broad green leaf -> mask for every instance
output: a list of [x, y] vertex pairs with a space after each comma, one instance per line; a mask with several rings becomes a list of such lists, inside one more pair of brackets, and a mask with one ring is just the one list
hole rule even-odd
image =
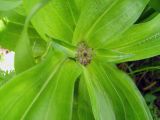
[[1, 47], [6, 48], [10, 50], [14, 51], [20, 37], [20, 34], [23, 29], [25, 19], [26, 18], [19, 15], [15, 12], [14, 11], [12, 12], [10, 11], [9, 13], [5, 12], [1, 12], [0, 15], [1, 13], [0, 18], [0, 46], [3, 46]]
[[[23, 28], [22, 34], [16, 48], [15, 63], [15, 67], [16, 73], [19, 73], [24, 71], [35, 65], [35, 60], [34, 60], [31, 48], [30, 40], [28, 34], [28, 28], [30, 24], [30, 21], [35, 14], [48, 3], [49, 0], [42, 0], [40, 1], [34, 6], [30, 12], [31, 13], [27, 16], [24, 26], [24, 30]], [[24, 58], [26, 59], [23, 59]]]
[[76, 46], [74, 46], [70, 44], [68, 44], [59, 40], [53, 39], [51, 40], [53, 40], [53, 44], [54, 48], [66, 54], [68, 57], [73, 58], [75, 57], [76, 53]]
[[0, 0], [0, 11], [7, 11], [15, 8], [19, 6], [20, 4], [21, 6], [22, 0]]
[[77, 9], [79, 12], [80, 14], [84, 6], [85, 0], [75, 0], [75, 2]]
[[[98, 118], [95, 116], [96, 120], [104, 120], [108, 119], [108, 120], [112, 119], [119, 120], [125, 120], [126, 118], [126, 112], [124, 108], [125, 107], [123, 101], [121, 100], [123, 100], [119, 94], [118, 90], [117, 89], [112, 82], [112, 80], [108, 78], [108, 77], [101, 69], [101, 67], [99, 67], [94, 63], [92, 63], [90, 67], [89, 65], [88, 68], [87, 68], [90, 74], [91, 81], [96, 83], [92, 83], [96, 86], [99, 87], [100, 90], [103, 95], [104, 98], [106, 94], [107, 95], [110, 102], [107, 105], [106, 101], [107, 102], [109, 101], [105, 100], [102, 102], [100, 101], [96, 103], [93, 103], [95, 104], [99, 107], [100, 111], [99, 114], [97, 111], [94, 115], [97, 113], [101, 116]], [[91, 99], [90, 97], [91, 103], [93, 99], [96, 99], [92, 97]], [[92, 103], [92, 107], [94, 107], [94, 106]], [[113, 116], [108, 116], [110, 115], [115, 115]], [[96, 90], [97, 92], [99, 91], [97, 90]], [[110, 113], [111, 111], [112, 113], [112, 114]], [[87, 87], [89, 87], [88, 85]], [[101, 105], [102, 103], [102, 107]], [[106, 107], [105, 105], [106, 103]], [[98, 93], [97, 94], [98, 96]], [[94, 108], [93, 109], [94, 111]], [[108, 110], [105, 110], [106, 109]], [[112, 110], [109, 110], [110, 109]]]
[[31, 47], [30, 42], [29, 35], [28, 37], [27, 29], [25, 29], [22, 33], [22, 34], [16, 48], [15, 61], [15, 69], [17, 74], [22, 72], [33, 66], [35, 63], [33, 56]]
[[127, 58], [129, 58], [133, 55], [132, 54], [128, 54], [123, 52], [115, 51], [117, 50], [105, 49], [98, 49], [94, 51], [94, 55], [95, 54], [93, 57], [94, 59], [99, 61], [100, 62], [105, 62], [103, 63], [110, 62], [116, 62], [121, 61]]
[[74, 44], [76, 44], [81, 41], [87, 41], [92, 47], [97, 48], [101, 47], [107, 43], [111, 38], [116, 37], [121, 34], [129, 28], [138, 18], [142, 12], [149, 1], [150, 0], [122, 0], [124, 1], [118, 0], [98, 0], [100, 1], [94, 0], [86, 0], [82, 11], [78, 21], [76, 29], [74, 35]]
[[39, 38], [36, 39], [32, 42], [31, 40], [32, 44], [31, 42], [32, 48], [33, 58], [34, 56], [35, 60], [38, 60], [34, 62], [38, 63], [38, 61], [42, 59], [42, 58], [45, 54], [46, 52], [47, 54], [47, 49], [49, 49], [50, 45], [49, 47], [49, 42], [48, 44], [43, 40], [41, 38], [37, 39]]
[[74, 82], [78, 76], [79, 76], [80, 72], [76, 64], [72, 62], [68, 61], [64, 62], [65, 59], [64, 56], [56, 52], [51, 52], [47, 59], [45, 60], [40, 64], [22, 73], [15, 77], [4, 86], [3, 85], [0, 89], [0, 119], [7, 120], [15, 120], [26, 119], [36, 120], [46, 119], [67, 120], [71, 117], [72, 109], [71, 111], [73, 99], [73, 94]]
[[81, 9], [81, 13], [79, 18], [78, 21], [74, 34], [73, 43], [77, 44], [77, 43], [81, 41], [85, 41], [87, 40], [83, 37], [87, 36], [85, 35], [87, 32], [96, 21], [104, 12], [109, 10], [118, 0], [98, 0], [100, 1], [92, 0], [86, 0], [83, 4], [83, 9]]
[[126, 120], [152, 120], [152, 117], [146, 104], [144, 99], [137, 88], [133, 82], [127, 75], [120, 71], [115, 67], [112, 65], [107, 64], [101, 69], [103, 69], [102, 71], [106, 70], [105, 71], [106, 77], [108, 77], [108, 79], [112, 80], [113, 85], [114, 85], [122, 99], [123, 103], [125, 107], [126, 116]]
[[16, 8], [15, 11], [19, 14], [23, 16], [26, 16], [26, 12], [24, 8], [24, 5], [22, 4]]
[[79, 120], [95, 120], [95, 118], [94, 118], [92, 109], [90, 100], [86, 84], [83, 83], [85, 83], [84, 79], [82, 79], [80, 80], [79, 89], [78, 104], [78, 116]]
[[[37, 13], [34, 17], [32, 21], [33, 25], [41, 36], [45, 39], [48, 40], [46, 36], [46, 35], [56, 39], [61, 40], [68, 42], [71, 42], [74, 30], [77, 22], [78, 16], [78, 11], [75, 2], [75, 0], [51, 0], [48, 4]], [[31, 0], [33, 1], [24, 0], [24, 5], [28, 13], [37, 2], [39, 2], [39, 0]]]
[[[26, 17], [19, 14], [13, 10], [14, 11], [4, 12], [0, 12], [0, 46], [7, 49], [14, 51], [21, 36], [21, 34], [24, 28], [25, 18]], [[33, 26], [29, 25], [28, 31], [29, 37], [31, 41], [31, 45], [33, 46], [34, 45], [35, 47], [35, 42], [37, 43], [41, 41], [43, 40], [38, 36], [38, 35], [34, 29]]]
[[[3, 85], [0, 89], [0, 98], [1, 96], [0, 103], [0, 119], [4, 120], [6, 119], [7, 120], [20, 119], [25, 113], [29, 107], [29, 106], [33, 104], [34, 99], [36, 99], [48, 84], [49, 82], [56, 73], [60, 66], [64, 60], [62, 55], [58, 56], [57, 57], [57, 53], [50, 53], [49, 57], [40, 64], [20, 74], [14, 78], [4, 86]], [[54, 54], [54, 58], [53, 56]]]
[[127, 54], [131, 54], [132, 55], [128, 58], [121, 61], [121, 62], [128, 61], [138, 60], [155, 56], [160, 54], [160, 19], [160, 15], [157, 15], [154, 19], [148, 22], [143, 23], [139, 24], [137, 24], [131, 27], [131, 28], [118, 38], [114, 40], [106, 46], [106, 48], [117, 51]]
[[73, 115], [72, 120], [95, 120], [93, 114], [92, 110], [89, 96], [87, 90], [86, 84], [83, 83], [85, 83], [84, 79], [80, 79], [77, 83], [77, 86], [75, 86], [75, 95], [74, 102]]
[[56, 74], [51, 80], [52, 80], [47, 87], [46, 90], [43, 91], [39, 97], [42, 99], [38, 99], [32, 107], [30, 107], [30, 110], [27, 114], [26, 112], [26, 117], [23, 117], [27, 120], [29, 119], [38, 120], [45, 120], [43, 119], [52, 120], [71, 120], [72, 116], [73, 99], [74, 87], [75, 81], [80, 74], [80, 70], [76, 63], [72, 61], [68, 61], [64, 63], [64, 64]]
[[[23, 61], [21, 62], [22, 59], [16, 63], [21, 67], [19, 70], [17, 70], [17, 65], [16, 66], [16, 70], [19, 71], [21, 71], [26, 64], [29, 64], [28, 59], [31, 59], [33, 61], [31, 58], [24, 57], [25, 53], [23, 52], [26, 52], [25, 49], [28, 49], [27, 52], [27, 54], [29, 50], [33, 56], [34, 57], [36, 58], [43, 54], [43, 53], [45, 50], [46, 45], [38, 35], [35, 31], [31, 25], [29, 26], [28, 31], [29, 36], [25, 35], [27, 34], [25, 32], [23, 37], [21, 34], [24, 28], [25, 17], [24, 17], [20, 15], [15, 12], [11, 12], [11, 13], [5, 16], [6, 15], [3, 15], [1, 21], [0, 19], [1, 24], [0, 37], [0, 46], [7, 49], [14, 51], [17, 49], [15, 48], [19, 46], [17, 45], [20, 44], [18, 49], [20, 49], [16, 55], [17, 57], [24, 58], [26, 58], [27, 62], [28, 63], [24, 64]], [[29, 48], [26, 45], [30, 44], [26, 41], [21, 41], [22, 43], [18, 43], [20, 38], [24, 40], [25, 38], [30, 39], [30, 40], [32, 48], [31, 47]], [[18, 53], [21, 53], [19, 56]], [[22, 63], [21, 65], [19, 64]], [[25, 48], [26, 46], [27, 48]], [[28, 43], [25, 43], [26, 42]], [[22, 44], [24, 45], [21, 45]]]
[[[92, 84], [95, 82], [97, 83], [93, 84], [98, 87], [98, 85], [100, 89], [101, 87], [101, 91], [104, 95], [107, 94], [110, 101], [109, 105], [105, 107], [109, 108], [112, 107], [114, 116], [115, 114], [115, 120], [152, 120], [152, 118], [147, 107], [143, 98], [136, 87], [133, 83], [131, 79], [112, 65], [108, 63], [109, 64], [97, 64], [93, 62], [92, 65], [87, 68], [90, 74], [90, 76]], [[91, 102], [94, 101], [94, 104], [92, 104], [93, 110], [94, 113], [94, 107], [96, 104], [102, 110], [100, 113], [96, 112], [94, 114], [96, 119], [97, 120], [106, 120], [106, 119], [110, 120], [114, 119], [114, 118], [110, 118], [110, 116], [105, 116], [105, 115], [110, 114], [111, 111], [108, 111], [101, 108], [104, 108], [105, 103], [103, 103], [103, 106], [101, 106], [102, 102], [100, 103], [97, 102], [99, 101], [95, 101], [93, 100], [97, 97], [91, 97], [90, 95]], [[96, 118], [97, 113], [99, 115], [104, 115], [100, 118]], [[97, 90], [94, 92], [96, 93], [99, 91]], [[103, 113], [104, 110], [105, 112], [105, 114], [101, 114]], [[87, 80], [89, 81], [90, 80], [86, 79]], [[103, 102], [108, 102], [106, 101], [105, 101]], [[104, 67], [101, 66], [103, 65]]]
[[85, 68], [84, 69], [84, 75], [85, 83], [87, 87], [88, 92], [90, 97], [93, 113], [96, 120], [104, 120], [108, 119], [111, 120], [116, 120], [115, 114], [112, 106], [112, 102], [109, 98], [109, 97], [108, 93], [105, 92], [103, 87], [99, 84], [98, 80], [100, 80], [99, 76], [97, 76], [91, 71]]
[[26, 12], [24, 8], [24, 5], [22, 4], [16, 8], [15, 11], [19, 14], [23, 16], [26, 16]]

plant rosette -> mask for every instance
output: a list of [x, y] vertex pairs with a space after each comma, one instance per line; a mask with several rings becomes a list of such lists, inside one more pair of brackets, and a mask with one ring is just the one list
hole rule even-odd
[[[116, 66], [117, 63], [139, 60], [155, 56], [160, 54], [160, 13], [153, 17], [135, 24], [138, 19], [148, 4], [149, 0], [86, 0], [87, 1], [79, 0], [30, 0], [32, 1], [24, 0], [23, 3], [25, 11], [28, 13], [26, 21], [21, 29], [22, 34], [20, 36], [15, 49], [15, 68], [16, 74], [14, 78], [2, 86], [0, 88], [0, 119], [3, 120], [83, 120], [152, 120], [152, 117], [144, 99], [130, 77], [121, 71]], [[40, 44], [31, 44], [38, 39]], [[35, 59], [35, 56], [41, 56], [40, 60]], [[46, 48], [45, 52], [41, 52], [42, 48]]]

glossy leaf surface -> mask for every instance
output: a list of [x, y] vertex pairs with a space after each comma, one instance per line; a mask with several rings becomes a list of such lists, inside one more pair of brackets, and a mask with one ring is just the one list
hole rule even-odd
[[118, 38], [106, 46], [106, 48], [113, 49], [113, 50], [127, 54], [128, 54], [132, 55], [126, 59], [122, 60], [122, 62], [127, 61], [138, 60], [142, 59], [147, 58], [158, 55], [160, 54], [160, 46], [159, 48], [160, 42], [160, 15], [157, 15], [154, 19], [148, 22], [135, 25], [134, 24], [131, 28]]
[[[142, 59], [151, 57], [160, 54], [159, 44], [160, 42], [160, 15], [155, 12], [156, 17], [151, 16], [143, 20], [138, 19], [149, 2], [149, 0], [66, 0], [24, 0], [23, 4], [28, 16], [19, 11], [18, 14], [23, 18], [27, 18], [25, 25], [23, 21], [18, 32], [21, 31], [21, 38], [19, 42], [15, 44], [17, 46], [16, 53], [16, 68], [19, 74], [18, 74], [6, 84], [0, 87], [0, 120], [64, 120], [152, 120], [152, 117], [142, 96], [130, 78], [125, 74], [117, 69], [113, 63], [117, 63]], [[48, 44], [49, 45], [44, 54], [40, 55], [41, 60], [34, 64], [35, 60], [32, 49], [35, 47], [33, 43], [42, 39], [44, 40], [43, 45]], [[7, 30], [6, 32], [1, 32], [0, 41], [4, 42], [5, 38], [3, 35], [9, 35]], [[32, 35], [36, 38], [32, 41]], [[35, 29], [41, 37], [36, 34]], [[17, 16], [16, 20], [21, 20]], [[39, 55], [38, 51], [35, 56]], [[6, 26], [6, 29], [11, 27]], [[18, 24], [12, 23], [16, 26]]]
[[[123, 73], [118, 70], [114, 66], [110, 65], [106, 65], [102, 64], [106, 67], [102, 67], [101, 64], [92, 63], [87, 69], [88, 72], [84, 73], [86, 77], [86, 85], [87, 83], [88, 90], [90, 97], [93, 109], [93, 112], [95, 116], [96, 120], [103, 120], [107, 119], [116, 120], [128, 120], [128, 119], [132, 120], [136, 120], [138, 119], [143, 120], [143, 119], [147, 120], [151, 120], [152, 118], [144, 101], [135, 85], [132, 82], [130, 78]], [[108, 98], [103, 102], [104, 97]], [[108, 102], [109, 99], [110, 101], [109, 105], [106, 105]], [[89, 77], [86, 76], [91, 76]], [[95, 96], [98, 95], [97, 97]], [[109, 115], [106, 114], [108, 113]]]
[[[74, 84], [77, 77], [79, 76], [80, 72], [76, 64], [70, 61], [66, 61], [64, 65], [64, 58], [61, 54], [61, 56], [56, 53], [50, 53], [50, 54], [46, 60], [45, 60], [40, 64], [19, 75], [14, 78], [4, 86], [0, 88], [1, 103], [0, 104], [0, 114], [1, 112], [0, 118], [4, 120], [23, 119], [32, 119], [36, 120], [45, 119], [54, 119], [67, 120], [71, 118], [72, 114], [72, 108], [73, 96]], [[7, 95], [3, 95], [7, 91]], [[6, 110], [6, 106], [8, 106], [7, 108]]]
[[15, 8], [19, 6], [22, 2], [22, 0], [0, 0], [0, 11], [3, 10], [3, 11], [7, 11]]

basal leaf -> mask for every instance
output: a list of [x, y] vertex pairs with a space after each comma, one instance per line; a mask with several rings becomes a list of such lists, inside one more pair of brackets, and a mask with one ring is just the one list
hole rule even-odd
[[79, 12], [80, 14], [84, 6], [84, 0], [75, 0], [75, 2], [77, 9]]
[[116, 50], [112, 49], [114, 50], [110, 49], [98, 49], [94, 51], [95, 53], [94, 54], [96, 55], [93, 56], [96, 61], [97, 59], [97, 61], [106, 63], [107, 62], [116, 62], [121, 61], [128, 58], [132, 57], [132, 54], [127, 53], [118, 51], [119, 50]]
[[121, 36], [106, 46], [106, 48], [124, 53], [129, 54], [131, 54], [132, 55], [128, 58], [121, 61], [121, 62], [128, 61], [138, 60], [155, 56], [160, 54], [160, 19], [160, 15], [157, 15], [154, 19], [148, 22], [143, 23], [139, 24], [137, 24], [133, 26], [126, 32]]
[[116, 120], [115, 114], [112, 106], [112, 102], [109, 98], [108, 93], [104, 92], [104, 88], [98, 83], [99, 78], [98, 77], [100, 76], [96, 76], [96, 75], [92, 73], [94, 72], [87, 70], [88, 69], [84, 68], [84, 75], [85, 83], [87, 87], [88, 92], [90, 97], [93, 113], [96, 120], [105, 120], [107, 119], [112, 120]]
[[24, 8], [24, 5], [22, 4], [15, 9], [15, 10], [19, 15], [26, 16], [26, 12]]
[[115, 67], [111, 65], [108, 64], [104, 65], [102, 72], [103, 70], [107, 71], [105, 73], [107, 78], [110, 79], [117, 90], [122, 99], [123, 103], [125, 107], [126, 120], [152, 120], [152, 117], [146, 104], [144, 99], [137, 88], [133, 82], [127, 75], [120, 71]]
[[23, 29], [24, 25], [25, 17], [22, 16], [17, 14], [16, 12], [12, 11], [8, 12], [0, 12], [0, 46], [3, 46], [1, 47], [6, 48], [10, 50], [15, 51], [15, 48], [17, 44], [20, 37], [20, 34]]
[[30, 42], [30, 40], [28, 36], [27, 29], [25, 29], [22, 33], [22, 34], [18, 43], [16, 47], [15, 63], [15, 69], [17, 74], [24, 71], [29, 68], [33, 66], [35, 63], [33, 56], [31, 47]]
[[[0, 12], [0, 46], [7, 49], [14, 51], [21, 36], [21, 34], [24, 28], [24, 25], [26, 17], [22, 15], [17, 12], [17, 9], [13, 9], [15, 10], [4, 12]], [[42, 40], [34, 29], [32, 25], [29, 25], [28, 30], [29, 37], [30, 39], [32, 47], [34, 43], [38, 41], [42, 41]]]
[[[68, 42], [71, 42], [73, 34], [77, 21], [78, 17], [77, 8], [75, 2], [75, 0], [51, 0], [49, 3], [36, 14], [33, 19], [32, 22], [34, 26], [38, 32], [42, 37], [42, 38], [47, 39], [46, 35], [52, 37], [56, 39], [61, 40]], [[24, 0], [24, 5], [29, 14], [29, 12], [32, 8], [39, 0], [31, 0], [33, 1]]]
[[[105, 119], [114, 120], [112, 119], [121, 120], [152, 120], [152, 118], [147, 107], [143, 98], [136, 87], [133, 83], [131, 79], [123, 73], [118, 70], [113, 66], [108, 64], [109, 65], [100, 64], [92, 63], [92, 65], [87, 68], [88, 70], [88, 74], [90, 74], [90, 80], [91, 78], [90, 82], [88, 77], [87, 81], [88, 85], [87, 85], [91, 101], [94, 115], [95, 115], [96, 120], [107, 120]], [[99, 96], [99, 98], [95, 96], [94, 97], [92, 96], [97, 94], [97, 95], [101, 95], [98, 90], [97, 87], [101, 88], [101, 93], [103, 93], [104, 98], [106, 94], [107, 95], [110, 102], [106, 105], [107, 109], [106, 111], [105, 109], [105, 105], [108, 101], [106, 100], [102, 102], [103, 101], [94, 100], [97, 98], [102, 100], [103, 99]], [[91, 88], [96, 90], [91, 94]], [[112, 108], [112, 113], [111, 115], [111, 110], [109, 111], [110, 108]], [[114, 114], [114, 117], [109, 116]], [[98, 107], [95, 109], [96, 105]], [[103, 114], [104, 110], [106, 112]], [[100, 105], [103, 103], [103, 106]], [[100, 117], [98, 119], [97, 115], [98, 116]], [[104, 65], [104, 67], [100, 66]], [[93, 110], [97, 110], [96, 112]]]
[[[28, 31], [29, 37], [27, 34], [27, 37], [25, 32], [23, 37], [21, 34], [24, 28], [25, 17], [18, 14], [15, 11], [11, 12], [9, 13], [11, 14], [7, 14], [7, 13], [2, 15], [1, 18], [0, 23], [1, 21], [0, 39], [0, 46], [7, 49], [14, 51], [16, 50], [16, 47], [18, 47], [18, 43], [20, 38], [24, 40], [26, 36], [28, 40], [29, 38], [30, 40], [30, 44], [28, 43], [24, 43], [27, 41], [22, 41], [22, 42], [17, 49], [21, 49], [17, 51], [20, 53], [22, 53], [17, 57], [24, 58], [26, 58], [27, 61], [27, 65], [29, 63], [27, 58], [26, 57], [26, 56], [24, 57], [25, 51], [26, 53], [25, 49], [28, 49], [27, 53], [29, 50], [32, 56], [36, 58], [43, 54], [43, 53], [45, 50], [45, 45], [46, 45], [39, 36], [31, 25], [29, 25]], [[22, 66], [20, 65], [20, 61], [19, 61], [16, 63], [22, 67], [26, 64], [22, 63]], [[30, 48], [24, 48], [29, 46], [28, 45], [28, 44], [31, 45]], [[17, 66], [16, 64], [16, 68], [17, 70]]]
[[75, 81], [80, 74], [80, 70], [75, 62], [71, 61], [66, 61], [61, 67], [60, 69], [52, 79], [51, 77], [51, 82], [47, 85], [45, 90], [43, 91], [39, 97], [39, 98], [32, 106], [28, 112], [28, 114], [26, 111], [26, 117], [24, 116], [23, 118], [27, 119], [26, 120], [30, 119], [37, 120], [45, 120], [43, 119], [52, 120], [71, 120], [72, 116], [72, 112], [73, 100], [74, 87]]
[[20, 4], [21, 6], [22, 0], [0, 0], [0, 11], [7, 11], [15, 8], [19, 6]]
[[73, 43], [77, 44], [78, 42], [83, 41], [87, 41], [87, 39], [85, 39], [85, 34], [87, 34], [87, 32], [96, 21], [104, 12], [109, 10], [118, 0], [107, 0], [109, 1], [103, 0], [98, 1], [94, 0], [85, 0], [87, 1], [83, 2], [83, 9], [81, 9], [81, 13], [79, 18], [78, 21], [74, 34]]
[[81, 41], [87, 41], [87, 43], [91, 46], [95, 48], [97, 48], [101, 47], [111, 39], [114, 37], [116, 37], [121, 34], [129, 28], [138, 18], [147, 4], [149, 0], [122, 0], [124, 1], [118, 0], [98, 0], [100, 1], [94, 0], [87, 0], [84, 6], [78, 21], [76, 29], [74, 35], [74, 43], [76, 44]]
[[[47, 4], [49, 0], [42, 0], [40, 1], [34, 6], [30, 12], [31, 13], [27, 16], [24, 26], [24, 30], [23, 28], [22, 34], [18, 43], [16, 47], [15, 63], [15, 67], [16, 73], [19, 73], [24, 71], [33, 66], [34, 66], [35, 63], [31, 49], [30, 38], [29, 40], [28, 32], [28, 28], [30, 24], [30, 21], [32, 18], [37, 12], [38, 11], [46, 5], [46, 2]], [[24, 58], [26, 59], [21, 59]]]
[[[49, 80], [49, 74], [53, 74], [54, 75], [58, 68], [60, 60], [59, 61], [58, 56], [56, 60], [55, 58], [53, 63], [52, 59], [54, 58], [50, 56], [49, 58], [39, 65], [38, 65], [31, 69], [21, 74], [20, 74], [8, 83], [3, 87], [1, 88], [0, 93], [1, 99], [2, 97], [0, 104], [0, 119], [20, 119], [25, 112], [28, 107], [33, 100], [36, 95], [43, 85], [48, 78]], [[10, 116], [8, 116], [8, 112], [10, 112]], [[16, 104], [17, 107], [12, 107], [13, 105], [15, 106]], [[24, 103], [23, 107], [22, 104], [20, 103]], [[18, 106], [19, 110], [17, 109]], [[45, 72], [42, 71], [45, 70]], [[16, 101], [19, 100], [19, 102]], [[7, 115], [8, 117], [8, 118], [6, 117]], [[6, 94], [7, 92], [7, 96]], [[10, 108], [9, 106], [10, 104]]]
[[86, 84], [83, 83], [85, 83], [84, 79], [80, 79], [79, 83], [78, 81], [78, 86], [76, 86], [77, 91], [77, 95], [76, 93], [74, 102], [73, 115], [74, 115], [72, 119], [73, 120], [95, 120], [93, 114], [91, 105], [89, 96], [87, 90]]
[[[46, 118], [50, 119], [50, 118], [58, 120], [58, 119], [63, 118], [67, 120], [71, 117], [72, 97], [73, 92], [74, 82], [76, 78], [79, 74], [80, 73], [76, 65], [72, 62], [65, 62], [65, 65], [64, 62], [64, 56], [56, 52], [51, 52], [47, 59], [45, 60], [40, 64], [20, 74], [14, 78], [5, 85], [0, 88], [0, 119], [4, 120], [31, 119], [38, 120]], [[62, 74], [64, 75], [66, 76], [62, 76]], [[63, 100], [65, 99], [66, 101]], [[62, 115], [63, 112], [63, 117]]]

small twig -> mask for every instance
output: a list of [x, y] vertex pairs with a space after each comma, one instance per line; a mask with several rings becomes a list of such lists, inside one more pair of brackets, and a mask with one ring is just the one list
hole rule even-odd
[[150, 89], [156, 85], [158, 83], [156, 81], [152, 83], [148, 86], [142, 89], [145, 91], [146, 91]]

